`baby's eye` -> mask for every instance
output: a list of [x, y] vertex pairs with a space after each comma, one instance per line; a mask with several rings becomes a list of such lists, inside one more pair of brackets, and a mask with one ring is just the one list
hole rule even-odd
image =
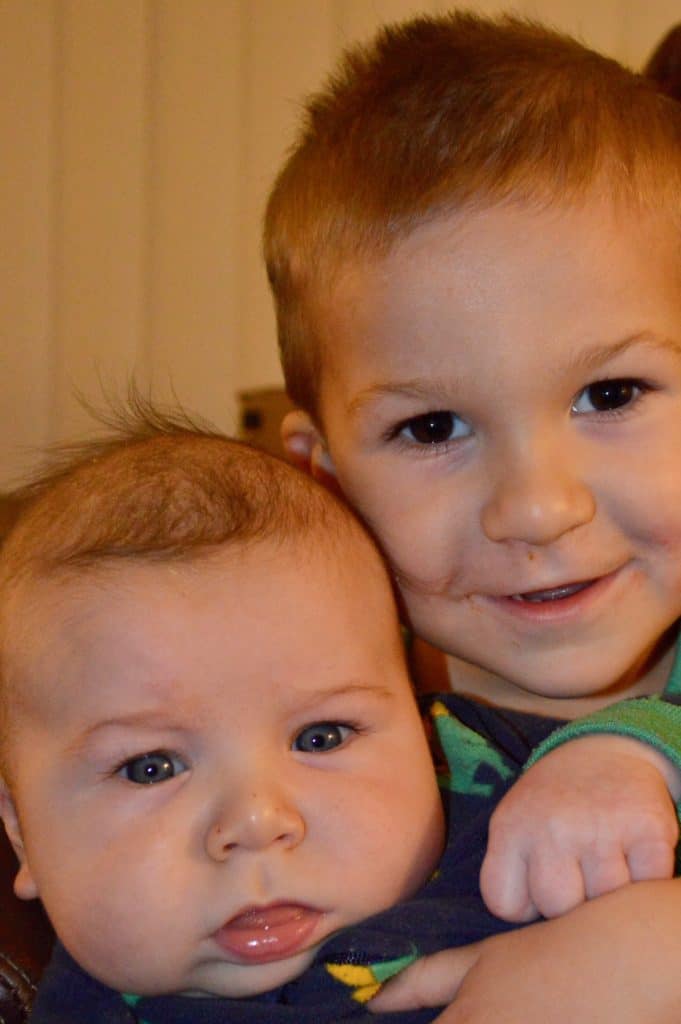
[[435, 410], [405, 421], [400, 425], [396, 433], [410, 441], [420, 445], [436, 445], [460, 438], [469, 436], [471, 432], [470, 426], [452, 411], [444, 410]]
[[572, 405], [572, 413], [610, 412], [619, 409], [632, 403], [640, 396], [644, 389], [641, 383], [633, 379], [623, 378], [621, 379], [609, 379], [596, 382], [583, 389], [576, 397]]
[[352, 727], [332, 722], [321, 722], [305, 727], [296, 737], [293, 743], [293, 750], [305, 752], [323, 753], [334, 749], [342, 745], [353, 731]]
[[131, 782], [143, 785], [155, 784], [166, 781], [187, 770], [186, 764], [175, 754], [164, 751], [153, 751], [127, 760], [118, 770], [117, 774]]

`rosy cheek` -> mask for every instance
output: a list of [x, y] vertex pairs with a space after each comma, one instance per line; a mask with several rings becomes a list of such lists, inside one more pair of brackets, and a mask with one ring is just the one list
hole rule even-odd
[[383, 529], [375, 526], [374, 530], [386, 554], [391, 567], [395, 573], [420, 582], [429, 587], [434, 586], [442, 579], [442, 571], [445, 567], [449, 576], [453, 568], [457, 570], [460, 559], [458, 553], [459, 547], [454, 530], [450, 536], [442, 536], [448, 532], [415, 517], [413, 521], [403, 525], [398, 531], [390, 523]]
[[669, 528], [657, 531], [654, 537], [654, 542], [662, 548], [668, 558], [674, 560], [670, 568], [678, 567], [678, 574], [681, 578], [681, 523], [674, 523], [669, 525]]
[[640, 508], [638, 516], [629, 518], [632, 523], [631, 534], [643, 545], [650, 548], [659, 548], [668, 555], [681, 561], [681, 491], [673, 500], [667, 497], [661, 497], [656, 507], [652, 502], [648, 502], [645, 508]]

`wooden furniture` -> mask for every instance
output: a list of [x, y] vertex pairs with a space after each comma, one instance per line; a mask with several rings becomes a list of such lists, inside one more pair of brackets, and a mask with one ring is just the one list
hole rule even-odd
[[3, 829], [0, 828], [0, 1020], [5, 1024], [24, 1024], [27, 1020], [39, 978], [49, 957], [54, 939], [53, 931], [40, 903], [36, 901], [25, 902], [16, 898], [13, 892], [13, 882], [17, 867], [16, 858]]
[[[24, 1024], [27, 1020], [38, 980], [49, 957], [54, 938], [52, 929], [39, 901], [25, 902], [15, 898], [13, 884], [18, 862], [0, 823], [0, 1023], [5, 1024]], [[0, 543], [15, 518], [17, 509], [13, 502], [0, 496]]]
[[280, 427], [282, 419], [294, 407], [284, 390], [277, 388], [264, 388], [240, 392], [238, 396], [239, 402], [239, 436], [252, 444], [262, 448], [269, 452], [280, 456], [284, 454], [280, 438]]

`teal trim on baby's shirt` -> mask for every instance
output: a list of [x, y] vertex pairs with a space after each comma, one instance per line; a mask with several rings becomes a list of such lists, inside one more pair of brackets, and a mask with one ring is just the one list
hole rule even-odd
[[664, 695], [681, 695], [681, 631], [676, 642], [674, 659], [664, 692]]
[[[134, 1011], [136, 1004], [140, 1001], [141, 996], [130, 993], [122, 993], [121, 996], [123, 1000], [130, 1009]], [[138, 1024], [146, 1024], [148, 1023], [135, 1015], [135, 1018]]]

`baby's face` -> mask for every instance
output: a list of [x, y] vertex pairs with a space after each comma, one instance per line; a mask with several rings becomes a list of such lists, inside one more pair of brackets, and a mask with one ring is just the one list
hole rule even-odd
[[85, 969], [116, 989], [136, 993], [178, 992], [244, 996], [280, 985], [305, 969], [322, 941], [338, 929], [386, 907], [415, 890], [432, 872], [443, 843], [442, 810], [428, 748], [406, 674], [388, 584], [364, 547], [349, 548], [345, 559], [259, 544], [245, 552], [227, 552], [191, 565], [128, 565], [68, 583], [41, 584], [24, 607], [24, 620], [14, 654], [23, 697], [15, 713], [9, 757], [23, 846], [17, 894], [41, 897], [64, 944]]
[[535, 210], [511, 204], [439, 220], [417, 231], [380, 264], [347, 269], [322, 320], [327, 364], [322, 393], [322, 418], [327, 449], [342, 489], [376, 532], [391, 562], [416, 633], [464, 661], [481, 667], [476, 684], [502, 701], [522, 692], [548, 697], [595, 699], [656, 689], [660, 682], [640, 672], [653, 646], [681, 613], [681, 264], [678, 233], [668, 222], [590, 201], [581, 206]]

